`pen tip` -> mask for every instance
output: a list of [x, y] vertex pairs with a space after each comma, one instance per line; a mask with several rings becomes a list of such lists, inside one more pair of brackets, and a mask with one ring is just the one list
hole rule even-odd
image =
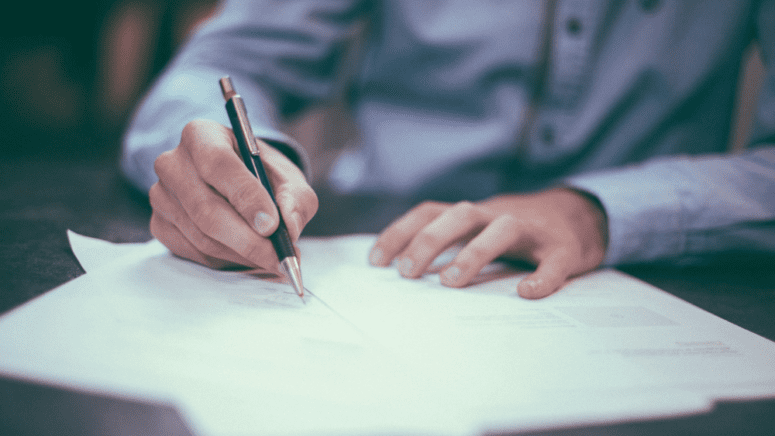
[[283, 259], [281, 262], [282, 269], [286, 276], [290, 281], [296, 293], [303, 299], [304, 295], [304, 291], [298, 259], [292, 256], [290, 256]]

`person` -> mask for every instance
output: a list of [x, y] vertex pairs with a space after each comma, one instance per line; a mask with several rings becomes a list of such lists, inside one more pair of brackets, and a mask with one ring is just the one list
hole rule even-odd
[[[175, 254], [215, 268], [242, 265], [276, 272], [277, 260], [267, 239], [278, 225], [278, 212], [268, 196], [239, 160], [216, 82], [229, 74], [247, 105], [284, 221], [295, 241], [318, 209], [318, 198], [305, 177], [310, 157], [281, 127], [284, 120], [342, 93], [347, 95], [359, 130], [356, 144], [344, 152], [332, 169], [331, 179], [339, 191], [426, 200], [399, 217], [378, 236], [369, 260], [378, 267], [396, 263], [401, 276], [419, 278], [439, 253], [459, 242], [464, 247], [440, 272], [442, 285], [464, 287], [494, 258], [519, 259], [537, 266], [518, 286], [519, 296], [536, 299], [553, 293], [570, 278], [602, 266], [649, 262], [692, 263], [734, 253], [775, 253], [775, 78], [771, 64], [775, 51], [775, 1], [696, 2], [563, 0], [542, 2], [374, 1], [351, 0], [235, 1], [223, 2], [214, 18], [189, 40], [139, 107], [125, 136], [121, 165], [127, 177], [148, 194], [153, 210], [150, 231]], [[755, 39], [760, 46], [767, 74], [757, 107], [750, 144], [742, 154], [726, 154], [734, 98], [743, 51]], [[353, 63], [346, 48], [362, 32], [359, 62]]]

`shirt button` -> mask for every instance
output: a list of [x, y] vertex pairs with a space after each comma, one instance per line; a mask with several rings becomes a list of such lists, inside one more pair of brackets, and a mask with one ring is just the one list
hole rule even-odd
[[582, 27], [581, 23], [579, 19], [575, 17], [572, 17], [567, 20], [566, 25], [566, 30], [570, 35], [575, 36], [579, 35], [581, 33]]
[[640, 0], [639, 3], [641, 7], [644, 11], [648, 13], [652, 13], [656, 11], [659, 7], [661, 5], [661, 1], [659, 0]]

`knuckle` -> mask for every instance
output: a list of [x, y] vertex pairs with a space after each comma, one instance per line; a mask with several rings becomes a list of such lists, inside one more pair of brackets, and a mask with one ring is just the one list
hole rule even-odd
[[173, 163], [174, 159], [173, 151], [169, 150], [161, 154], [155, 159], [154, 164], [154, 170], [159, 179], [165, 179], [170, 170], [170, 169], [174, 167]]
[[489, 259], [490, 254], [486, 248], [481, 246], [477, 244], [469, 244], [460, 254], [458, 257], [460, 262], [468, 267], [471, 267], [475, 264], [482, 261], [484, 259]]
[[153, 184], [149, 190], [149, 202], [153, 210], [158, 210], [160, 206], [160, 202], [162, 201], [162, 196], [161, 189], [163, 189], [158, 182]]
[[442, 242], [442, 238], [435, 233], [427, 230], [428, 229], [423, 229], [417, 233], [412, 244], [412, 248], [423, 249], [434, 247], [439, 247]]
[[301, 199], [302, 209], [306, 220], [310, 219], [314, 216], [317, 211], [319, 207], [319, 200], [314, 190], [310, 186], [305, 186], [302, 190], [299, 198]]
[[468, 201], [462, 201], [457, 203], [453, 207], [453, 213], [461, 220], [468, 222], [475, 221], [478, 217], [478, 211], [477, 207], [472, 203]]
[[400, 248], [405, 241], [405, 238], [408, 233], [403, 229], [400, 222], [395, 222], [381, 231], [377, 243], [377, 244], [381, 246], [386, 253], [388, 250], [392, 253]]
[[191, 144], [195, 139], [198, 135], [201, 130], [209, 127], [210, 123], [206, 120], [202, 119], [194, 119], [186, 124], [183, 128], [181, 134], [181, 145], [187, 144]]
[[471, 257], [469, 254], [462, 250], [454, 259], [452, 262], [455, 265], [462, 271], [471, 271], [478, 267], [478, 265], [475, 258]]
[[176, 204], [174, 204], [175, 200], [164, 191], [164, 187], [157, 183], [150, 188], [148, 198], [152, 213], [170, 222], [174, 222], [178, 221], [178, 215], [176, 212]]
[[191, 220], [196, 224], [200, 231], [207, 235], [213, 234], [218, 229], [217, 215], [214, 207], [208, 202], [198, 202], [192, 206], [190, 212], [189, 212]]
[[225, 167], [226, 161], [229, 157], [219, 148], [206, 148], [199, 150], [198, 155], [195, 159], [197, 165], [197, 169], [201, 177], [206, 180], [212, 180], [220, 176], [221, 169]]
[[520, 219], [508, 214], [502, 214], [493, 218], [489, 226], [500, 231], [504, 238], [512, 240], [515, 235], [522, 234], [531, 235], [535, 230], [528, 226]]
[[524, 222], [512, 215], [508, 214], [502, 214], [493, 219], [493, 224], [502, 226], [503, 228], [510, 229], [517, 229], [524, 226]]
[[286, 208], [292, 209], [296, 208], [299, 204], [303, 204], [303, 202], [299, 200], [298, 194], [295, 190], [287, 189], [282, 189], [282, 190], [275, 192], [275, 199], [279, 207], [281, 205]]
[[424, 215], [432, 215], [439, 214], [443, 209], [446, 205], [442, 203], [434, 201], [425, 201], [421, 203], [416, 207], [417, 211]]
[[230, 192], [228, 201], [239, 210], [244, 212], [245, 211], [252, 206], [260, 203], [260, 193], [263, 188], [254, 183], [250, 180], [244, 180], [240, 182], [234, 182], [236, 183], [232, 192]]

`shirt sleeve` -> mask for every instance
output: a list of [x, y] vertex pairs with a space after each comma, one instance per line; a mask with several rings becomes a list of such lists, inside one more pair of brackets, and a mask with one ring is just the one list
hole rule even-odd
[[133, 116], [122, 145], [121, 168], [126, 177], [137, 187], [146, 192], [157, 179], [152, 166], [158, 155], [177, 146], [183, 126], [190, 121], [199, 118], [214, 120], [230, 126], [218, 82], [221, 77], [229, 75], [244, 100], [255, 135], [278, 148], [305, 171], [309, 168], [307, 156], [301, 145], [280, 130], [283, 118], [303, 109], [313, 102], [328, 98], [337, 92], [340, 63], [364, 11], [359, 0], [300, 0], [292, 2], [232, 0], [221, 4], [216, 16], [190, 39], [154, 85]]
[[775, 253], [775, 146], [765, 146], [734, 156], [673, 157], [653, 160], [640, 165], [570, 178], [567, 182], [571, 187], [596, 195], [606, 211], [609, 227], [609, 244], [603, 264], [616, 265], [667, 260], [680, 263], [691, 263], [708, 255], [733, 252], [762, 252]]
[[570, 178], [566, 182], [571, 186], [594, 195], [599, 199], [607, 214], [609, 227], [609, 244], [603, 264], [612, 265], [660, 261], [691, 263], [722, 253], [775, 253], [775, 67], [775, 1], [759, 2], [755, 17], [756, 33], [766, 70], [765, 83], [759, 97], [750, 143], [746, 152], [737, 155], [683, 156], [653, 159], [640, 165]]

